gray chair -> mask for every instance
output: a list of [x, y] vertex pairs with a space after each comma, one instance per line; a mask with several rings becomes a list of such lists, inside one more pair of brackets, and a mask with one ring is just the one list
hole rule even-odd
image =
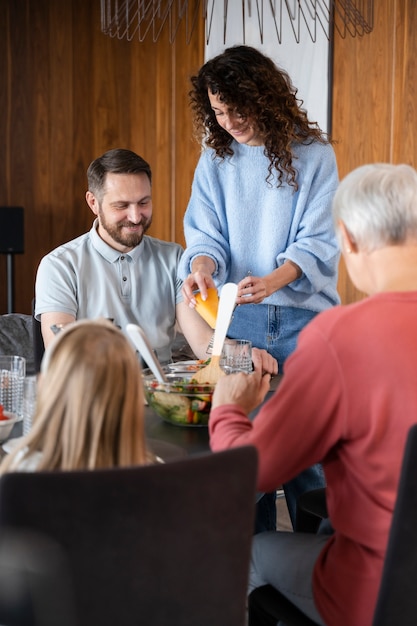
[[32, 316], [18, 313], [12, 313], [10, 314], [0, 315], [0, 355], [15, 355], [24, 357], [26, 360], [26, 371], [28, 375], [36, 374], [36, 370], [34, 352], [33, 325]]
[[244, 447], [218, 453], [209, 453], [164, 464], [141, 467], [108, 470], [59, 472], [11, 473], [0, 478], [0, 536], [5, 528], [37, 532], [60, 545], [68, 561], [78, 626], [139, 626], [242, 626], [245, 622], [247, 582], [254, 517], [257, 459], [255, 447]]
[[[372, 626], [392, 626], [398, 624], [402, 626], [414, 626], [417, 622], [417, 595], [415, 591], [415, 581], [417, 577], [417, 470], [417, 423], [410, 428], [404, 453], [397, 497], [391, 526], [381, 582]], [[276, 626], [278, 621], [287, 626], [318, 626], [269, 584], [254, 590], [249, 597], [249, 626]]]

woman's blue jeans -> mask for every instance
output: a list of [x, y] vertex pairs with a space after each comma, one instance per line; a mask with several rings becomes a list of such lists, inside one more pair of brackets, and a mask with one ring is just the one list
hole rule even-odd
[[316, 312], [295, 307], [287, 307], [259, 304], [237, 305], [233, 314], [231, 323], [227, 334], [228, 338], [250, 340], [253, 346], [265, 350], [277, 359], [280, 373], [286, 359], [295, 349], [299, 333], [317, 314]]

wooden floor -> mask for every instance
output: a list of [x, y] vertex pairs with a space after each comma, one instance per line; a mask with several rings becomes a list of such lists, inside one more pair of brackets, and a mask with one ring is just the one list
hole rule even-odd
[[279, 490], [276, 502], [277, 510], [277, 530], [292, 531], [292, 526], [287, 507], [285, 497], [281, 491]]

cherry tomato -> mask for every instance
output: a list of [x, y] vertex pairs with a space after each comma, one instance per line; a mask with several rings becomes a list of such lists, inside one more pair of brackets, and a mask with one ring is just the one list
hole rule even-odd
[[4, 421], [9, 419], [4, 413], [4, 409], [3, 405], [0, 405], [0, 421]]

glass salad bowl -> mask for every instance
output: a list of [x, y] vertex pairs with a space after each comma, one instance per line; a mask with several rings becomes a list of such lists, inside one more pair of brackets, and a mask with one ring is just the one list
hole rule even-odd
[[192, 374], [180, 373], [174, 373], [168, 368], [164, 368], [168, 382], [160, 383], [148, 369], [143, 371], [143, 380], [145, 396], [149, 406], [161, 417], [166, 421], [178, 426], [193, 427], [207, 426], [211, 407], [212, 396], [214, 389], [214, 385], [202, 384], [193, 381]]

